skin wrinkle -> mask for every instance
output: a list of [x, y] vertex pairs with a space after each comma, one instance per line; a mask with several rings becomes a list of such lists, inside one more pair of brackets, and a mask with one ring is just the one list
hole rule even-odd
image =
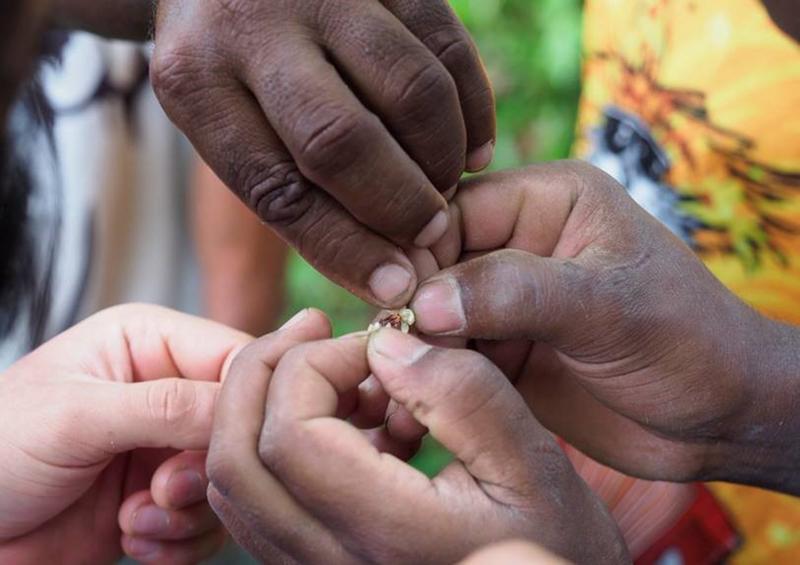
[[[483, 147], [495, 137], [494, 93], [488, 80], [474, 80], [474, 75], [486, 77], [486, 72], [472, 39], [463, 29], [457, 17], [446, 2], [425, 2], [424, 18], [417, 15], [422, 12], [420, 4], [409, 5], [400, 7], [393, 3], [389, 6], [409, 27], [436, 56], [448, 70], [453, 79], [457, 89], [463, 114], [468, 155], [475, 150]], [[460, 34], [467, 47], [459, 52], [455, 49], [447, 49], [449, 37], [453, 35], [452, 28], [461, 29]], [[437, 184], [440, 190], [448, 190], [447, 183]]]
[[[427, 188], [426, 185], [419, 184], [412, 188], [407, 187], [403, 190], [390, 194], [384, 202], [387, 210], [396, 209], [407, 209], [406, 205], [410, 205], [416, 200], [422, 197]], [[408, 225], [412, 222], [414, 223], [412, 231], [416, 235], [420, 233], [427, 225], [433, 216], [429, 218], [421, 217], [417, 220], [412, 217], [401, 217], [400, 224]], [[400, 234], [390, 233], [393, 236], [398, 237]], [[376, 205], [380, 203], [375, 202]]]
[[[453, 182], [441, 182], [443, 191], [454, 184], [464, 160], [464, 132], [450, 126], [489, 112], [473, 103], [462, 110], [456, 86], [443, 64], [434, 80], [446, 83], [453, 96], [446, 110], [418, 117], [425, 124], [396, 139], [390, 134], [397, 121], [408, 118], [396, 105], [376, 103], [372, 95], [386, 89], [368, 70], [371, 66], [385, 73], [385, 60], [404, 60], [410, 50], [419, 50], [419, 59], [440, 62], [409, 26], [377, 2], [276, 2], [264, 3], [238, 1], [197, 3], [186, 0], [162, 0], [158, 14], [158, 39], [152, 67], [156, 89], [169, 114], [181, 126], [209, 164], [227, 183], [242, 194], [245, 188], [229, 169], [231, 160], [268, 164], [273, 157], [265, 156], [264, 145], [287, 146], [287, 152], [299, 158], [298, 168], [317, 186], [308, 188], [315, 201], [326, 191], [332, 198], [323, 200], [325, 206], [342, 203], [326, 221], [329, 226], [336, 221], [347, 222], [362, 234], [367, 252], [343, 265], [331, 263], [333, 254], [307, 249], [318, 242], [306, 244], [305, 257], [320, 257], [314, 267], [365, 299], [375, 303], [375, 294], [365, 273], [373, 266], [395, 261], [396, 244], [409, 244], [444, 204], [426, 176], [436, 182], [453, 176]], [[219, 104], [220, 93], [212, 93], [213, 100], [180, 97], [181, 88], [196, 92], [196, 75], [214, 71], [201, 54], [211, 45], [227, 69], [240, 66], [229, 79], [254, 93], [261, 104], [255, 107], [228, 92], [225, 104]], [[451, 63], [453, 69], [489, 89], [485, 76], [472, 77], [480, 66], [475, 51], [461, 56], [476, 59]], [[297, 230], [275, 224], [259, 203], [262, 218], [273, 224], [295, 248]], [[184, 52], [195, 53], [184, 71], [171, 69], [171, 58]], [[213, 132], [222, 118], [235, 124], [236, 140], [231, 131]], [[391, 308], [409, 300], [407, 294], [379, 305]], [[239, 107], [239, 111], [223, 118], [219, 114], [219, 106]], [[451, 12], [444, 11], [447, 25], [459, 26]], [[357, 195], [370, 194], [381, 206], [372, 205]], [[413, 83], [408, 97], [431, 96], [437, 92], [415, 94]], [[359, 98], [369, 100], [376, 116], [363, 106]], [[404, 96], [400, 83], [391, 94]], [[424, 174], [414, 163], [414, 158], [425, 166]], [[228, 147], [244, 147], [232, 156]], [[308, 61], [308, 65], [296, 65], [298, 57]], [[171, 87], [169, 72], [179, 84]], [[265, 21], [272, 33], [262, 33]], [[372, 178], [385, 178], [375, 187]], [[246, 33], [256, 25], [257, 35]], [[395, 208], [384, 213], [390, 201]]]
[[[432, 481], [390, 455], [380, 453], [364, 441], [349, 424], [330, 416], [355, 381], [343, 376], [355, 370], [366, 377], [369, 372], [364, 359], [354, 350], [343, 359], [338, 348], [324, 342], [306, 346], [281, 360], [282, 386], [269, 388], [275, 395], [289, 394], [308, 409], [309, 420], [297, 422], [302, 412], [283, 413], [268, 402], [266, 410], [273, 420], [261, 447], [262, 455], [302, 506], [322, 517], [330, 529], [325, 530], [344, 543], [350, 554], [371, 561], [427, 560], [448, 562], [458, 558], [472, 546], [500, 538], [502, 532], [519, 531], [551, 546], [560, 546], [562, 536], [558, 531], [549, 535], [536, 528], [536, 524], [560, 519], [566, 509], [582, 502], [587, 493], [569, 488], [569, 503], [543, 496], [538, 499], [545, 508], [535, 513], [513, 514], [491, 500], [460, 463], [452, 464]], [[451, 430], [458, 420], [466, 430], [468, 414], [495, 412], [510, 413], [501, 400], [508, 401], [516, 396], [495, 394], [485, 403], [486, 391], [470, 378], [457, 387], [446, 385], [448, 377], [458, 383], [460, 370], [446, 359], [426, 357], [423, 365], [414, 365], [421, 371], [436, 371], [435, 364], [445, 363], [454, 373], [443, 373], [441, 385], [401, 374], [388, 373], [385, 382], [392, 395], [407, 406], [417, 398], [432, 402], [426, 420], [433, 418], [434, 435]], [[545, 477], [558, 477], [572, 470], [553, 443], [547, 458], [563, 458], [562, 464], [550, 464], [538, 455], [550, 436], [543, 429], [541, 439], [533, 438], [516, 423], [501, 423], [495, 434], [502, 434], [508, 424], [517, 431], [507, 446], [489, 445], [503, 461], [500, 451], [509, 449], [524, 453], [541, 468], [535, 482], [545, 489]], [[306, 386], [296, 378], [311, 370], [324, 379], [323, 368], [331, 375], [328, 386]], [[311, 472], [337, 453], [341, 453], [339, 460], [346, 467], [329, 469], [330, 477]], [[387, 484], [380, 505], [371, 505], [373, 497], [367, 487], [371, 479], [378, 483], [373, 490]], [[363, 503], [351, 498], [350, 504], [363, 509], [354, 517], [350, 509], [343, 515], [341, 500], [350, 491]], [[458, 404], [465, 404], [454, 419], [442, 420], [437, 410], [451, 411]], [[412, 546], [397, 540], [396, 532], [404, 528], [415, 538]], [[487, 479], [502, 484], [505, 470], [492, 471], [490, 462]], [[604, 522], [597, 534], [606, 541], [613, 530], [605, 530], [611, 523]], [[465, 364], [467, 354], [437, 350], [439, 355], [456, 356]], [[386, 503], [406, 511], [387, 515], [382, 509]], [[359, 473], [367, 473], [376, 465], [386, 469], [384, 473], [370, 474], [366, 480]], [[521, 493], [530, 485], [523, 470]], [[593, 503], [584, 507], [593, 512], [603, 510]], [[230, 383], [241, 382], [242, 375], [231, 375]], [[416, 517], [420, 512], [432, 521], [423, 523]], [[493, 383], [510, 387], [504, 379], [492, 379]], [[229, 461], [233, 469], [241, 465], [239, 458]], [[529, 413], [519, 405], [519, 418]], [[235, 365], [232, 371], [245, 371], [246, 367]], [[350, 367], [349, 363], [364, 363], [365, 367]], [[299, 559], [304, 554], [296, 550], [291, 554]], [[341, 474], [347, 468], [352, 468], [352, 475]], [[583, 524], [568, 520], [575, 529]], [[453, 522], [461, 524], [456, 530], [449, 526]], [[282, 398], [275, 396], [271, 402], [281, 403]], [[416, 381], [425, 390], [413, 388]], [[479, 419], [471, 425], [484, 426]], [[436, 531], [431, 531], [430, 523], [437, 525]], [[445, 396], [436, 395], [437, 387]], [[353, 466], [346, 462], [353, 457]]]
[[[435, 30], [420, 39], [427, 45], [433, 44], [432, 53], [440, 60], [445, 59], [455, 51], [457, 55], [464, 55], [460, 51], [468, 51], [470, 55], [477, 55], [476, 50], [469, 36], [465, 34], [459, 26], [450, 25]], [[464, 60], [466, 57], [455, 57], [460, 60]]]
[[262, 221], [277, 228], [286, 228], [304, 221], [308, 216], [314, 204], [313, 193], [314, 189], [295, 167], [292, 162], [282, 161], [265, 167], [254, 164], [250, 166], [251, 173], [248, 173], [248, 179], [242, 183], [248, 193], [245, 198], [248, 204], [255, 210]]
[[[422, 166], [433, 184], [441, 191], [446, 190], [457, 181], [464, 164], [464, 143], [440, 144], [438, 139], [454, 132], [453, 111], [442, 111], [441, 105], [430, 103], [451, 96], [451, 108], [458, 108], [458, 92], [448, 72], [433, 54], [415, 38], [382, 8], [378, 8], [373, 18], [365, 16], [354, 25], [351, 17], [330, 39], [332, 56], [337, 69], [354, 88], [365, 106], [374, 113], [384, 116], [383, 122], [412, 159]], [[428, 74], [430, 87], [412, 82], [419, 72]], [[369, 59], [370, 67], [361, 72], [366, 76], [378, 75], [370, 79], [362, 77], [357, 68], [366, 65], [366, 55]], [[345, 43], [341, 38], [350, 38]]]
[[433, 60], [428, 63], [422, 65], [404, 79], [404, 84], [396, 98], [396, 103], [401, 110], [407, 106], [412, 108], [416, 107], [415, 99], [440, 99], [445, 98], [445, 89], [448, 94], [455, 93], [455, 85], [449, 75], [444, 73], [441, 63], [437, 60]]
[[[331, 248], [338, 251], [336, 241], [339, 236], [338, 230], [329, 230], [329, 226], [326, 222], [325, 215], [313, 209], [314, 203], [304, 217], [308, 224], [303, 226], [295, 238], [298, 243], [297, 248], [303, 257], [313, 264], [321, 260], [320, 257], [324, 254], [330, 253]], [[309, 249], [313, 250], [311, 254], [307, 255]], [[314, 232], [322, 232], [321, 236]], [[311, 222], [307, 221], [311, 217]]]
[[[305, 160], [309, 171], [325, 171], [326, 169], [317, 163], [336, 161], [335, 157], [341, 154], [352, 154], [352, 151], [340, 151], [339, 148], [350, 148], [358, 138], [361, 127], [360, 118], [344, 111], [334, 112], [329, 112], [325, 106], [321, 104], [319, 113], [333, 115], [330, 119], [321, 123], [313, 130], [306, 134], [304, 139], [299, 148], [298, 153], [301, 157], [301, 163]], [[302, 115], [306, 112], [297, 112]]]
[[[203, 123], [199, 125], [198, 130], [201, 134], [213, 135], [226, 131], [226, 124], [230, 123], [234, 113], [231, 108], [221, 104], [216, 110], [207, 114]], [[229, 98], [228, 92], [233, 90], [230, 85], [218, 84], [207, 85], [203, 84], [203, 90], [210, 93], [218, 91], [221, 99]], [[231, 169], [235, 170], [237, 164], [232, 162]], [[231, 138], [236, 136], [227, 136]]]
[[[373, 117], [364, 118], [353, 113], [356, 109], [331, 110], [323, 101], [316, 108], [308, 112], [299, 112], [294, 127], [294, 136], [301, 140], [302, 146], [297, 152], [298, 167], [305, 176], [323, 187], [330, 178], [356, 167], [361, 150], [366, 148], [366, 138], [363, 134], [364, 130], [377, 130], [379, 125]], [[309, 133], [304, 131], [322, 121], [322, 126]]]

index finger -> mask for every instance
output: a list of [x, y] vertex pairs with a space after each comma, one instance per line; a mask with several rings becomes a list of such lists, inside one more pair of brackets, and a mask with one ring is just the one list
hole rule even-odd
[[[336, 418], [339, 396], [356, 389], [370, 374], [367, 359], [367, 337], [361, 335], [304, 345], [289, 352], [281, 361], [273, 375], [259, 449], [262, 460], [306, 510], [337, 530], [342, 537], [351, 540], [367, 529], [371, 538], [390, 544], [397, 533], [387, 525], [400, 523], [409, 513], [430, 515], [433, 524], [442, 507], [437, 505], [427, 477], [393, 456], [381, 453], [371, 444], [366, 435], [347, 422]], [[387, 504], [392, 508], [392, 516], [387, 516]], [[414, 501], [413, 508], [408, 508], [408, 501]]]
[[[207, 469], [210, 482], [209, 499], [228, 526], [232, 526], [238, 541], [251, 549], [260, 551], [269, 546], [275, 546], [305, 562], [312, 560], [314, 555], [337, 555], [343, 551], [340, 544], [325, 527], [299, 507], [279, 482], [264, 467], [258, 456], [258, 442], [264, 416], [267, 392], [270, 387], [274, 368], [289, 349], [308, 340], [323, 339], [330, 336], [330, 324], [318, 311], [306, 311], [291, 321], [280, 331], [256, 342], [236, 359], [230, 370], [219, 399], [208, 457]], [[302, 532], [297, 528], [302, 523]]]
[[[369, 111], [346, 84], [334, 65], [327, 61], [321, 49], [315, 45], [300, 43], [291, 54], [293, 61], [276, 54], [267, 61], [254, 61], [245, 72], [245, 79], [267, 118], [293, 157], [303, 175], [328, 193], [364, 225], [398, 244], [428, 246], [435, 242], [444, 230], [446, 202], [420, 168], [391, 134], [379, 116]], [[293, 64], [297, 57], [302, 57], [303, 65]], [[275, 69], [267, 74], [264, 69]]]
[[[127, 382], [138, 382], [170, 378], [182, 378], [204, 381], [219, 381], [226, 361], [236, 350], [253, 340], [251, 336], [215, 322], [154, 305], [133, 304], [114, 307], [95, 314], [39, 348], [57, 363], [81, 366], [91, 373], [112, 381]], [[75, 348], [75, 343], [88, 344], [84, 347]]]

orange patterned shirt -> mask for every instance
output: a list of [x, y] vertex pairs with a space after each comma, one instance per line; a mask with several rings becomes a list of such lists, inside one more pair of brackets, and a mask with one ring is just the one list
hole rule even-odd
[[[633, 197], [695, 250], [713, 272], [739, 296], [769, 316], [800, 324], [800, 39], [797, 32], [800, 4], [776, 0], [585, 0], [584, 79], [576, 153], [606, 170], [626, 186]], [[732, 561], [739, 563], [800, 563], [800, 499], [732, 485], [714, 485], [712, 489], [730, 511], [745, 540]]]

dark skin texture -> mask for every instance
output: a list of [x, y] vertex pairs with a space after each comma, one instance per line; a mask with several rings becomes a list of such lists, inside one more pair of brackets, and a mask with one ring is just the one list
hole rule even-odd
[[[464, 170], [480, 170], [490, 163], [495, 135], [493, 92], [473, 42], [445, 0], [240, 0], [160, 0], [153, 26], [156, 46], [151, 71], [154, 88], [168, 115], [187, 135], [218, 176], [266, 223], [324, 274], [369, 302], [388, 308], [407, 304], [420, 277], [404, 249], [430, 246], [446, 228], [447, 197], [451, 197]], [[101, 3], [88, 0], [56, 0], [53, 20], [67, 27], [82, 27], [114, 36], [145, 37], [152, 8], [151, 2], [129, 0]]]
[[3, 17], [0, 21], [0, 123], [3, 127], [2, 131], [5, 132], [5, 125], [8, 111], [17, 94], [19, 86], [30, 72], [34, 58], [39, 46], [38, 41], [41, 31], [44, 27], [49, 7], [47, 0], [9, 0], [3, 4]]
[[[391, 329], [330, 340], [330, 327], [321, 312], [307, 311], [285, 329], [244, 349], [231, 366], [218, 405], [208, 463], [209, 501], [239, 542], [263, 562], [344, 564], [357, 563], [454, 563], [486, 543], [516, 538], [532, 540], [576, 563], [616, 563], [629, 561], [623, 541], [603, 505], [577, 475], [552, 437], [534, 418], [520, 396], [494, 365], [475, 352], [434, 348], [416, 338]], [[359, 411], [358, 388], [372, 373], [393, 400], [413, 413], [457, 458], [433, 480], [403, 462], [417, 446], [390, 438], [382, 427], [364, 432], [347, 420]]]
[[[187, 0], [161, 1], [156, 22], [156, 48], [151, 73], [156, 91], [169, 116], [186, 132], [208, 164], [257, 214], [324, 274], [368, 301], [385, 306], [401, 306], [409, 300], [417, 279], [413, 265], [397, 245], [427, 247], [443, 232], [446, 201], [442, 194], [452, 190], [464, 169], [468, 153], [492, 141], [494, 134], [493, 103], [490, 88], [470, 38], [444, 1], [398, 2], [319, 0], [313, 2], [237, 0], [199, 3]], [[397, 268], [379, 272], [391, 264]]]
[[764, 318], [734, 296], [706, 269], [692, 251], [640, 207], [607, 175], [582, 162], [562, 162], [491, 175], [465, 183], [451, 209], [454, 227], [433, 251], [440, 266], [451, 266], [424, 283], [411, 305], [417, 315], [417, 330], [430, 335], [469, 338], [513, 380], [541, 422], [596, 460], [637, 477], [674, 481], [717, 480], [745, 483], [795, 494], [800, 493], [800, 445], [796, 442], [800, 428], [795, 402], [800, 392], [800, 331]]

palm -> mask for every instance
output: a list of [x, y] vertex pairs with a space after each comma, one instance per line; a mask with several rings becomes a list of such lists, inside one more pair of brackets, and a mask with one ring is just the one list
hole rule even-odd
[[[593, 458], [634, 476], [659, 476], [666, 468], [677, 477], [691, 471], [687, 467], [695, 460], [686, 445], [661, 437], [634, 420], [624, 417], [617, 410], [612, 410], [591, 394], [579, 383], [587, 378], [606, 378], [610, 385], [614, 378], [610, 374], [599, 375], [596, 367], [589, 367], [564, 358], [551, 347], [542, 343], [495, 343], [479, 346], [514, 382], [539, 421]], [[640, 409], [653, 401], [641, 402], [653, 391], [645, 386], [633, 387], [635, 396], [627, 396], [623, 403], [630, 406], [643, 420], [648, 415]], [[633, 382], [647, 379], [647, 371], [628, 376]], [[643, 453], [656, 453], [657, 457], [642, 458]], [[603, 430], [603, 434], [597, 434], [596, 430]]]

